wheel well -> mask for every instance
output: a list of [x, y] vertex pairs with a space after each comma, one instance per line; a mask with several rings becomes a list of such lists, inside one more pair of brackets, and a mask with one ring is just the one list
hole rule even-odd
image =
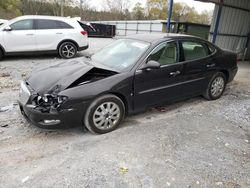
[[117, 93], [109, 93], [114, 95], [121, 99], [124, 104], [125, 108], [125, 115], [129, 114], [128, 113], [128, 103], [125, 97], [126, 96], [121, 95], [123, 94]]
[[62, 43], [66, 42], [70, 42], [74, 44], [75, 45], [76, 45], [78, 51], [79, 47], [78, 44], [76, 44], [78, 43], [73, 40], [67, 39], [68, 40], [64, 40], [59, 43], [57, 47], [57, 50], [59, 50], [59, 46], [60, 47]]
[[227, 82], [229, 79], [229, 72], [226, 70], [223, 70], [219, 71], [223, 73], [224, 75], [225, 73], [226, 79]]
[[0, 45], [0, 50], [3, 54], [4, 56], [5, 51], [3, 47]]

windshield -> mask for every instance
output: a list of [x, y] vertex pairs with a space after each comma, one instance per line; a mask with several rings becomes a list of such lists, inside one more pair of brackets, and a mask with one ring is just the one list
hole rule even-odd
[[128, 68], [134, 65], [138, 59], [146, 50], [149, 47], [150, 43], [135, 40], [129, 39], [119, 39], [108, 46], [104, 48], [98, 52], [94, 54], [91, 58], [93, 61], [105, 66], [106, 66], [119, 71], [123, 71]]

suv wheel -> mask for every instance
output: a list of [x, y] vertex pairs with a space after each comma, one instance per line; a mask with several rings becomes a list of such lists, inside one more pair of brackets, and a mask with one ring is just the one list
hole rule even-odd
[[77, 49], [76, 45], [71, 42], [63, 42], [59, 47], [59, 54], [62, 58], [69, 59], [75, 57], [77, 53]]
[[1, 48], [0, 50], [0, 60], [2, 60], [3, 56], [3, 52]]
[[125, 108], [123, 103], [121, 99], [114, 95], [108, 94], [110, 95], [105, 95], [98, 98], [93, 101], [88, 108], [85, 115], [84, 119], [84, 123], [88, 130], [93, 133], [102, 134], [110, 132], [114, 130], [118, 127], [120, 123], [123, 119], [125, 114]]
[[211, 100], [216, 100], [216, 99], [220, 98], [224, 91], [226, 86], [226, 79], [225, 75], [221, 72], [217, 72], [211, 79], [204, 94], [203, 95], [206, 99]]

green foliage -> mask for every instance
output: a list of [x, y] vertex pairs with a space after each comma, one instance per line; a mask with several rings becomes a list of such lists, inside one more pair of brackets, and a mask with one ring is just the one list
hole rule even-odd
[[2, 18], [6, 18], [8, 19], [14, 16], [14, 17], [17, 16], [21, 15], [20, 7], [21, 3], [21, 1], [19, 0], [0, 0], [0, 17]]
[[[177, 21], [189, 22], [198, 23], [209, 24], [211, 20], [211, 16], [213, 15], [207, 11], [205, 11], [200, 14], [193, 8], [195, 7], [191, 7], [184, 3], [174, 3], [172, 13], [172, 20]], [[149, 19], [163, 19], [163, 20], [167, 19], [168, 13], [168, 1], [166, 0], [147, 0], [147, 4], [148, 14]]]
[[138, 4], [137, 2], [132, 11], [132, 13], [133, 19], [138, 20], [144, 20], [145, 18], [145, 10], [142, 6], [141, 3], [138, 2]]
[[[141, 3], [137, 2], [131, 12], [128, 10], [129, 4], [129, 0], [105, 0], [107, 8], [105, 11], [98, 11], [92, 8], [88, 5], [87, 0], [82, 0], [82, 10], [80, 7], [80, 0], [12, 0], [0, 0], [0, 19], [8, 19], [16, 17], [22, 15], [50, 15], [59, 16], [63, 13], [64, 16], [78, 17], [81, 16], [83, 20], [132, 20], [146, 20], [161, 19], [166, 20], [168, 15], [168, 0], [147, 0], [146, 7], [144, 8]], [[209, 24], [212, 16], [211, 12], [205, 11], [200, 14], [193, 8], [184, 3], [174, 3], [173, 9], [172, 20], [179, 21], [193, 22], [198, 23]], [[63, 11], [60, 10], [63, 6]]]

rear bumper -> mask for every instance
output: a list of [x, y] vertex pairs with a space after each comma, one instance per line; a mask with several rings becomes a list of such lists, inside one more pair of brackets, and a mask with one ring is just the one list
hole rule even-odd
[[78, 51], [82, 51], [88, 49], [89, 45], [85, 46], [83, 46], [78, 48]]
[[238, 70], [238, 67], [236, 67], [234, 68], [229, 71], [229, 75], [228, 82], [231, 82], [234, 78], [235, 77]]
[[38, 127], [42, 128], [51, 129], [63, 127], [73, 127], [77, 126], [82, 125], [85, 109], [86, 111], [86, 105], [84, 105], [80, 104], [70, 108], [71, 109], [63, 109], [60, 111], [54, 110], [56, 111], [50, 112], [42, 112], [38, 110], [37, 110], [33, 107], [28, 106], [30, 105], [24, 105], [19, 102], [20, 111], [25, 118], [27, 120]]

